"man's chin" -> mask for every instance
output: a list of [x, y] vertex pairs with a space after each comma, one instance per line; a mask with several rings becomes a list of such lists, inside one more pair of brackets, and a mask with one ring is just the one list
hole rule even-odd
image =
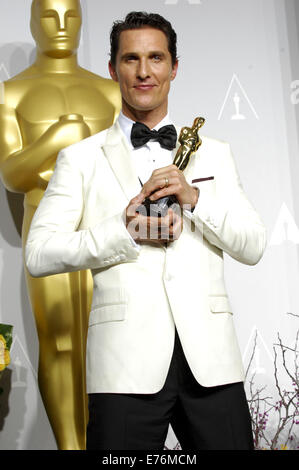
[[134, 104], [133, 102], [132, 108], [138, 111], [143, 112], [149, 112], [154, 110], [158, 107], [159, 107], [156, 103], [150, 102], [145, 102], [139, 103], [141, 102], [135, 102]]
[[[138, 100], [133, 99], [129, 101], [123, 99], [123, 108], [128, 109], [128, 111], [134, 114], [134, 112], [143, 113], [149, 113], [154, 111], [158, 111], [159, 109], [164, 110], [164, 103], [157, 102], [156, 100]], [[167, 104], [166, 107], [167, 109]]]

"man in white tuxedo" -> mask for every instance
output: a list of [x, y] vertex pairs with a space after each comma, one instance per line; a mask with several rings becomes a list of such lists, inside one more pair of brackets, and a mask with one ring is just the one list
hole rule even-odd
[[[54, 173], [33, 220], [26, 247], [26, 264], [32, 276], [42, 276], [90, 268], [93, 274], [94, 290], [87, 342], [87, 391], [89, 395], [89, 422], [87, 432], [87, 449], [163, 449], [170, 422], [183, 449], [253, 449], [250, 417], [243, 384], [244, 376], [241, 357], [234, 329], [232, 312], [223, 277], [223, 252], [248, 265], [255, 265], [262, 257], [266, 241], [265, 227], [243, 191], [229, 145], [213, 139], [202, 137], [202, 144], [183, 173], [171, 163], [178, 147], [176, 136], [180, 129], [173, 126], [168, 115], [168, 92], [177, 71], [176, 35], [170, 23], [159, 15], [133, 11], [122, 21], [114, 23], [111, 33], [111, 55], [109, 66], [111, 77], [119, 83], [122, 96], [122, 112], [113, 127], [60, 151]], [[175, 195], [182, 210], [159, 218], [138, 213], [136, 209], [148, 196], [154, 201], [166, 195]]]

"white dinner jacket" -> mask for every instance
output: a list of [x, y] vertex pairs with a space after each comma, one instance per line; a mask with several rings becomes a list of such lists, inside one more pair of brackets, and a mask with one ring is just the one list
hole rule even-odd
[[242, 381], [244, 377], [242, 361], [234, 328], [232, 311], [225, 287], [223, 268], [223, 251], [244, 264], [253, 265], [260, 260], [266, 245], [266, 231], [261, 219], [244, 194], [229, 145], [203, 136], [202, 145], [193, 157], [184, 173], [189, 184], [194, 179], [204, 179], [194, 185], [200, 189], [199, 199], [193, 214], [184, 210], [184, 226], [181, 236], [167, 247], [148, 244], [135, 245], [125, 227], [122, 216], [130, 200], [140, 192], [140, 184], [133, 166], [127, 141], [117, 122], [112, 127], [63, 150], [59, 154], [54, 173], [32, 221], [25, 252], [26, 264], [31, 275], [36, 277], [91, 268], [94, 284], [92, 308], [90, 313], [87, 346], [87, 392], [142, 393], [156, 393], [163, 387], [173, 353], [175, 324], [179, 335], [186, 358], [197, 381], [205, 387]]

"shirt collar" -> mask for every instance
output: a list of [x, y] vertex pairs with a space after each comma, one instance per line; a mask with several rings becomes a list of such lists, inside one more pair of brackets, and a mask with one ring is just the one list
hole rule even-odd
[[[128, 141], [128, 142], [131, 146], [133, 148], [131, 141], [131, 133], [132, 127], [135, 122], [126, 116], [124, 115], [122, 111], [120, 111], [120, 113], [118, 117], [118, 122], [121, 129], [125, 135]], [[172, 124], [172, 123], [169, 117], [169, 113], [152, 129], [158, 130], [162, 127], [166, 125]]]

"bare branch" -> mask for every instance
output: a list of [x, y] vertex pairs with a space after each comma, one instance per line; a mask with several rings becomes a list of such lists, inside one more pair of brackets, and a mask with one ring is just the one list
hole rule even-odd
[[249, 372], [253, 359], [253, 357], [254, 357], [257, 344], [257, 329], [255, 333], [254, 344], [252, 354], [246, 371], [245, 376], [245, 380], [246, 380], [248, 372]]
[[291, 315], [296, 317], [299, 318], [299, 315], [295, 314], [294, 314], [291, 312], [287, 312], [288, 315]]

